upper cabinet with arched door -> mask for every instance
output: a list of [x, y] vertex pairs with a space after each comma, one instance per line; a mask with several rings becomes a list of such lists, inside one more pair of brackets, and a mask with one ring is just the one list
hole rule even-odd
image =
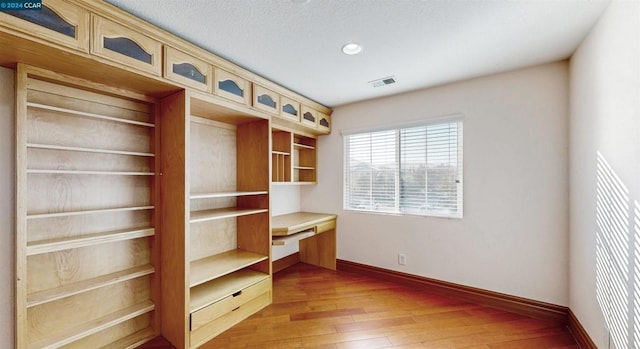
[[[77, 5], [60, 0], [45, 0], [40, 4], [30, 3], [35, 6], [39, 5], [40, 9], [6, 9], [0, 12], [0, 26], [15, 32], [18, 36], [30, 39], [36, 38], [42, 42], [59, 45], [84, 52], [89, 52], [89, 33], [90, 13]], [[15, 5], [24, 5], [19, 2], [5, 2], [4, 6]]]

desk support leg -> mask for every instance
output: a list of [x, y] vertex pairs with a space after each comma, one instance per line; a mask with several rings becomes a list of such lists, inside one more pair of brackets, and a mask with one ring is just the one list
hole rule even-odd
[[333, 270], [336, 270], [336, 230], [333, 229], [299, 241], [300, 257], [301, 262], [326, 268]]

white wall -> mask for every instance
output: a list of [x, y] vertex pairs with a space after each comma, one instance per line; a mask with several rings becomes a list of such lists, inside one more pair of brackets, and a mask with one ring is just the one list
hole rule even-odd
[[[420, 91], [338, 107], [334, 111], [331, 135], [319, 138], [319, 185], [301, 189], [302, 209], [311, 211], [338, 213], [338, 258], [562, 305], [568, 304], [568, 91], [568, 62], [559, 62]], [[346, 212], [342, 210], [342, 175], [343, 155], [341, 130], [357, 129], [384, 124], [410, 121], [457, 113], [464, 113], [464, 220], [454, 220], [406, 216], [380, 215]], [[404, 267], [397, 265], [397, 253], [406, 253], [408, 262]]]
[[14, 161], [15, 155], [14, 140], [14, 74], [12, 70], [0, 67], [0, 165], [0, 191], [2, 198], [0, 202], [0, 348], [13, 348], [14, 330], [13, 318], [14, 302], [13, 294], [14, 280], [14, 215]]
[[[618, 348], [640, 348], [640, 303], [640, 207], [638, 203], [640, 199], [640, 1], [614, 1], [571, 59], [570, 149], [571, 210], [570, 233], [570, 306], [599, 348], [609, 348], [606, 326], [613, 331], [612, 339]], [[634, 325], [636, 338], [632, 335]]]
[[[300, 191], [299, 186], [289, 185], [271, 185], [271, 214], [274, 216], [297, 212], [301, 210], [300, 201]], [[298, 244], [289, 244], [285, 245], [272, 247], [272, 260], [277, 260], [297, 252], [299, 251]]]

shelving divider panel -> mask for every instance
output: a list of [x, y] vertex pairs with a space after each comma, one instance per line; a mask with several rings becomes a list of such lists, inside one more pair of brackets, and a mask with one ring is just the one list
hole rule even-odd
[[191, 300], [190, 311], [195, 312], [226, 297], [231, 295], [239, 290], [250, 286], [268, 278], [268, 274], [263, 273], [253, 270], [248, 269], [238, 271], [234, 273], [226, 275], [209, 282], [201, 284], [192, 288], [190, 292]]
[[135, 207], [129, 207], [117, 208], [105, 209], [89, 210], [75, 211], [54, 213], [32, 214], [28, 214], [26, 218], [29, 219], [37, 219], [48, 218], [61, 217], [81, 215], [89, 214], [104, 213], [116, 212], [131, 211], [146, 210], [150, 210], [156, 208], [153, 206], [137, 206]]
[[125, 176], [153, 176], [156, 174], [153, 172], [137, 172], [115, 171], [94, 171], [72, 170], [55, 170], [33, 169], [27, 169], [27, 174], [58, 174], [81, 175], [102, 175]]
[[207, 221], [221, 219], [230, 218], [261, 213], [268, 212], [268, 209], [248, 209], [226, 208], [221, 209], [215, 209], [191, 212], [190, 223], [194, 223]]
[[40, 109], [58, 112], [69, 114], [77, 116], [104, 120], [122, 123], [148, 127], [155, 127], [155, 125], [151, 123], [144, 122], [132, 120], [109, 116], [91, 113], [79, 111], [71, 109], [57, 107], [43, 104], [28, 102], [27, 107], [35, 108]]
[[52, 150], [70, 151], [81, 152], [95, 153], [108, 154], [119, 155], [132, 156], [151, 157], [155, 157], [155, 153], [138, 152], [122, 151], [118, 150], [100, 149], [92, 148], [74, 147], [44, 144], [28, 143], [27, 148], [43, 149]]
[[59, 251], [74, 248], [85, 247], [100, 244], [152, 236], [156, 233], [154, 228], [143, 228], [139, 229], [127, 229], [70, 237], [32, 242], [27, 243], [27, 255], [34, 255]]
[[150, 265], [141, 266], [109, 274], [71, 284], [66, 285], [53, 289], [41, 291], [27, 295], [27, 307], [31, 307], [60, 299], [89, 291], [106, 286], [129, 280], [155, 273], [154, 267]]
[[260, 195], [264, 195], [269, 193], [266, 191], [256, 191], [252, 192], [226, 192], [212, 193], [208, 193], [192, 194], [189, 199], [203, 199], [213, 198], [236, 197], [245, 196]]
[[231, 273], [270, 258], [267, 256], [243, 250], [237, 249], [190, 262], [191, 273], [190, 278], [190, 287], [194, 287], [206, 282]]
[[27, 348], [32, 349], [57, 348], [68, 344], [129, 320], [154, 310], [155, 307], [152, 301], [145, 301], [145, 302], [120, 310], [108, 315], [88, 322], [82, 325], [69, 329], [63, 331], [53, 336], [30, 344]]

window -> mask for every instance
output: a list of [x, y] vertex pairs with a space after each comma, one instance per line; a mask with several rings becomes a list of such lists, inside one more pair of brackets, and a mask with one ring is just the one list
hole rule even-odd
[[425, 122], [404, 127], [363, 132], [344, 133], [345, 162], [344, 167], [344, 210], [410, 214], [462, 218], [463, 201], [462, 164], [462, 118], [448, 119], [435, 122]]

